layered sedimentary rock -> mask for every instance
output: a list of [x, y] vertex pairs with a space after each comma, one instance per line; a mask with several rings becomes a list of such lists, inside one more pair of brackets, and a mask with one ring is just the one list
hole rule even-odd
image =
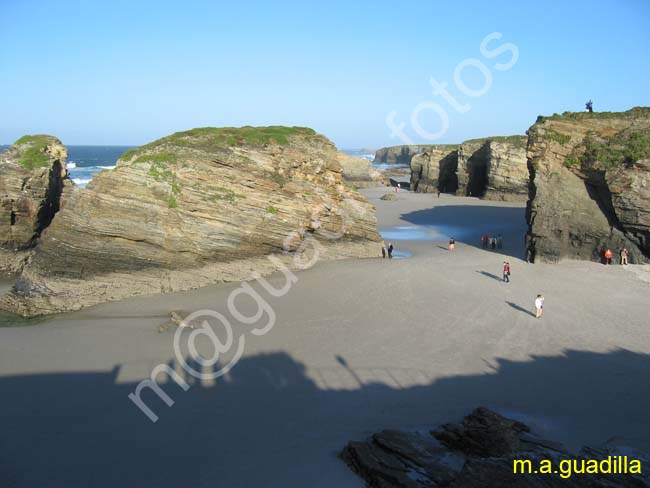
[[394, 146], [377, 149], [375, 153], [374, 163], [389, 164], [403, 164], [408, 165], [411, 161], [411, 157], [424, 151], [431, 146], [429, 145], [401, 145], [399, 146]]
[[339, 151], [338, 156], [338, 161], [341, 166], [344, 179], [352, 183], [357, 187], [367, 187], [382, 186], [386, 184], [385, 179], [379, 171], [373, 169], [372, 164], [368, 159], [351, 156]]
[[480, 197], [493, 200], [526, 201], [528, 192], [528, 173], [526, 157], [526, 136], [507, 136], [470, 140], [458, 145], [438, 145], [430, 146], [421, 153], [413, 156], [411, 160], [411, 189], [418, 192], [433, 192], [454, 193], [458, 195]]
[[458, 185], [457, 194], [467, 196], [474, 196], [492, 200], [526, 201], [528, 191], [528, 173], [526, 155], [526, 136], [501, 136], [472, 140], [463, 142], [458, 148]]
[[[380, 250], [374, 207], [344, 183], [336, 149], [330, 141], [310, 129], [281, 127], [236, 129], [203, 128], [174, 134], [126, 153], [120, 158], [115, 169], [97, 174], [86, 189], [75, 189], [64, 194], [61, 210], [43, 234], [30, 262], [23, 270], [12, 293], [3, 298], [3, 308], [28, 316], [76, 309], [96, 303], [136, 295], [188, 289], [219, 281], [248, 279], [253, 272], [265, 274], [278, 268], [282, 264], [300, 266], [294, 259], [301, 246], [309, 250], [301, 262], [317, 259], [378, 255]], [[267, 259], [274, 253], [280, 260]]]
[[429, 147], [421, 153], [413, 156], [410, 163], [411, 173], [410, 187], [412, 191], [425, 193], [430, 192], [449, 192], [454, 193], [458, 186], [456, 173], [458, 161], [458, 145], [435, 145]]
[[[569, 451], [560, 443], [534, 435], [528, 426], [481, 407], [465, 417], [461, 423], [443, 425], [430, 432], [414, 432], [387, 430], [374, 434], [367, 442], [349, 442], [342, 453], [342, 459], [371, 487], [419, 488], [439, 486], [461, 488], [500, 488], [510, 486], [526, 488], [583, 487], [599, 488], [650, 487], [650, 478], [647, 474], [647, 466], [650, 461], [650, 454], [638, 451], [626, 446], [583, 447], [577, 456]], [[590, 474], [598, 471], [583, 469], [577, 474], [570, 476], [567, 468], [597, 465], [607, 458], [610, 462], [608, 474]], [[529, 460], [531, 465], [519, 463], [519, 472], [514, 472], [514, 460]], [[543, 461], [552, 467], [549, 471], [542, 471]], [[614, 475], [610, 473], [621, 473], [625, 464], [626, 474]]]
[[592, 260], [601, 260], [605, 250], [610, 248], [615, 254], [624, 247], [628, 249], [631, 262], [645, 262], [650, 255], [650, 108], [637, 108], [621, 113], [568, 113], [547, 118], [542, 117], [529, 129], [528, 162], [531, 183], [527, 214], [528, 225], [527, 248], [529, 260], [556, 262], [564, 258]]
[[21, 137], [13, 146], [0, 154], [0, 271], [15, 272], [19, 270], [42, 231], [49, 225], [59, 208], [59, 200], [65, 184], [72, 185], [70, 181], [65, 182], [67, 150], [56, 137], [44, 135], [34, 135]]

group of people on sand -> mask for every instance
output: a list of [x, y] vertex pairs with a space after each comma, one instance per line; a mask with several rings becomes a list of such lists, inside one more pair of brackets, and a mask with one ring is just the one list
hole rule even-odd
[[[619, 250], [620, 264], [623, 265], [628, 265], [628, 251], [625, 247]], [[604, 265], [611, 265], [614, 254], [608, 247], [604, 253]]]
[[503, 249], [503, 238], [500, 233], [496, 236], [488, 236], [487, 234], [483, 234], [481, 238], [482, 245], [483, 249], [488, 249], [488, 247], [492, 249]]

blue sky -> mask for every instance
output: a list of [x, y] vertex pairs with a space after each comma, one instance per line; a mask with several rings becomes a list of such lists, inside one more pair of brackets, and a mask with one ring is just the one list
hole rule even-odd
[[[414, 142], [458, 142], [467, 138], [524, 132], [539, 114], [583, 110], [586, 98], [593, 98], [595, 110], [624, 110], [636, 105], [650, 105], [650, 0], [515, 2], [456, 1], [292, 2], [144, 1], [0, 0], [0, 143], [10, 143], [25, 133], [51, 133], [67, 144], [142, 144], [175, 131], [204, 126], [277, 125], [307, 125], [331, 138], [341, 149], [399, 144], [386, 123], [387, 114], [395, 112], [395, 123], [404, 123], [404, 133]], [[511, 42], [520, 54], [512, 69], [500, 72], [494, 65], [511, 62], [512, 50], [487, 59], [479, 49], [484, 38], [495, 31], [503, 35], [487, 44], [490, 51]], [[430, 78], [447, 83], [449, 93], [470, 109], [460, 114], [440, 95], [434, 95]], [[464, 95], [454, 82], [454, 69], [466, 62], [459, 76], [468, 89], [486, 92], [479, 96]], [[410, 117], [419, 105], [417, 122], [428, 134], [440, 133], [434, 141], [417, 135]], [[443, 131], [442, 116], [432, 106], [436, 105], [447, 118], [449, 128]]]

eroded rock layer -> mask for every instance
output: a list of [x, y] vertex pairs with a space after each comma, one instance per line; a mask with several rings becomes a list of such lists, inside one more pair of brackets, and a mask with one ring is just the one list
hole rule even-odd
[[42, 236], [29, 265], [24, 268], [13, 292], [3, 299], [3, 307], [27, 316], [76, 309], [96, 303], [136, 295], [187, 289], [218, 281], [248, 279], [253, 271], [265, 274], [278, 268], [278, 263], [267, 259], [267, 255], [276, 254], [289, 266], [293, 254], [311, 236], [319, 245], [321, 259], [378, 255], [380, 249], [374, 207], [362, 196], [344, 184], [336, 149], [330, 141], [310, 129], [282, 127], [244, 128], [236, 129], [203, 128], [174, 134], [126, 153], [118, 160], [116, 169], [97, 174], [86, 189], [75, 189], [64, 194], [61, 210]]
[[59, 200], [65, 184], [72, 185], [70, 181], [65, 180], [67, 150], [57, 138], [45, 135], [23, 136], [11, 147], [0, 154], [0, 271], [18, 272], [40, 234], [51, 222], [59, 208]]
[[439, 192], [456, 194], [462, 196], [471, 196], [494, 200], [523, 201], [527, 199], [529, 177], [526, 158], [526, 136], [507, 136], [470, 140], [458, 145], [434, 145], [413, 156], [411, 160], [411, 190], [419, 192]]
[[431, 145], [402, 145], [398, 146], [393, 146], [377, 149], [375, 153], [374, 163], [387, 164], [403, 164], [407, 165], [410, 164], [412, 157], [428, 149]]
[[631, 262], [645, 262], [650, 256], [650, 108], [636, 108], [622, 113], [569, 113], [546, 118], [542, 117], [529, 129], [528, 160], [531, 181], [527, 217], [529, 228], [527, 236], [528, 259], [555, 262], [565, 258], [592, 260], [601, 260], [607, 248], [617, 254], [623, 247], [628, 250]]

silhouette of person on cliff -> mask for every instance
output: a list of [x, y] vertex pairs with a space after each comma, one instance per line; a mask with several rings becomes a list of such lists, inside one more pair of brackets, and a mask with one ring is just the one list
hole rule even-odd
[[592, 113], [593, 111], [593, 103], [591, 99], [585, 103], [586, 112]]

